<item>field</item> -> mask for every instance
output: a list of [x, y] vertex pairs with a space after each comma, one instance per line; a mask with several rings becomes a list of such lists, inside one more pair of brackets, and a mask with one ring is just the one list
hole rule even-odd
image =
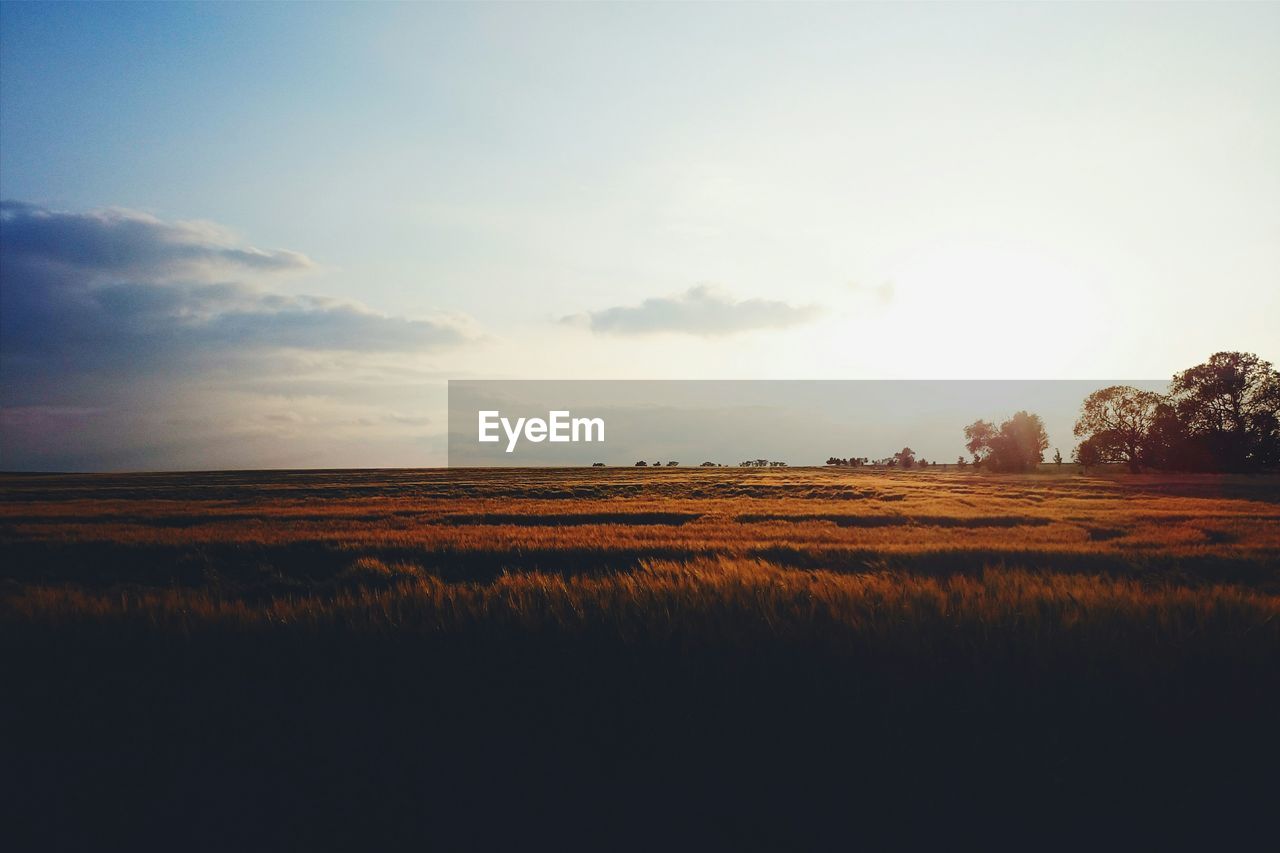
[[861, 841], [980, 837], [991, 845], [1059, 846], [1075, 837], [1141, 846], [1209, 834], [1222, 843], [1247, 840], [1275, 808], [1280, 736], [1280, 479], [1272, 477], [1041, 474], [1004, 477], [934, 471], [594, 469], [581, 470], [424, 470], [105, 475], [4, 475], [0, 480], [0, 633], [5, 650], [4, 750], [14, 823], [49, 849], [158, 839], [175, 848], [349, 846], [490, 846], [515, 837], [595, 846], [856, 846]]

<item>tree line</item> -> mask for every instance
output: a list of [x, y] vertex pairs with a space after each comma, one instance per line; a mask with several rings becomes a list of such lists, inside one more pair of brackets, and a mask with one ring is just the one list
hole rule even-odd
[[[1280, 467], [1280, 374], [1272, 364], [1251, 353], [1218, 352], [1202, 364], [1174, 374], [1167, 395], [1119, 384], [1097, 390], [1084, 400], [1073, 434], [1081, 439], [1073, 459], [1086, 468], [1099, 463], [1125, 463], [1134, 473], [1144, 468], [1160, 470], [1242, 472]], [[975, 467], [1001, 472], [1030, 471], [1042, 462], [1050, 443], [1040, 416], [1021, 410], [999, 424], [980, 419], [964, 428], [965, 445]], [[856, 467], [868, 465], [909, 468], [928, 464], [916, 459], [909, 447], [885, 459], [872, 461], [865, 457], [829, 458], [826, 465]], [[969, 461], [963, 455], [956, 461], [959, 468], [969, 467]], [[1056, 451], [1053, 462], [1062, 465], [1062, 454]]]
[[[1179, 471], [1246, 472], [1280, 467], [1280, 374], [1273, 365], [1250, 352], [1216, 352], [1204, 363], [1174, 374], [1166, 394], [1118, 384], [1097, 390], [1084, 399], [1073, 432], [1081, 440], [1074, 452], [1074, 461], [1087, 468], [1100, 463], [1125, 463], [1133, 473], [1145, 469]], [[961, 455], [956, 465], [1009, 473], [1032, 470], [1041, 463], [1050, 443], [1041, 417], [1021, 410], [999, 424], [980, 419], [964, 427], [965, 446], [973, 462]], [[908, 446], [891, 456], [874, 460], [866, 456], [828, 457], [827, 466], [851, 467], [876, 466], [910, 469], [937, 465], [918, 458]], [[741, 462], [738, 467], [784, 467], [786, 463], [760, 459]], [[636, 467], [677, 467], [679, 462], [638, 462]], [[1061, 452], [1055, 452], [1053, 462], [1063, 464]], [[711, 462], [703, 462], [700, 467], [723, 467]]]
[[[1125, 463], [1133, 473], [1145, 469], [1186, 471], [1247, 472], [1280, 466], [1280, 373], [1268, 362], [1251, 353], [1218, 352], [1202, 364], [1174, 374], [1167, 395], [1120, 384], [1099, 389], [1084, 399], [1073, 433], [1080, 440], [1074, 459], [1086, 468], [1099, 463]], [[998, 427], [980, 419], [964, 429], [967, 447], [976, 465], [1007, 472], [1030, 470], [1040, 463], [1049, 443], [1040, 417], [1022, 410]], [[1054, 460], [1061, 464], [1061, 453]]]
[[1093, 392], [1084, 402], [1074, 433], [1083, 439], [1076, 450], [1076, 460], [1086, 466], [1102, 462], [1126, 463], [1132, 472], [1147, 468], [1162, 470], [1242, 472], [1276, 467], [1280, 462], [1280, 373], [1268, 362], [1251, 353], [1218, 352], [1206, 362], [1173, 375], [1167, 395], [1125, 386], [1112, 386]]

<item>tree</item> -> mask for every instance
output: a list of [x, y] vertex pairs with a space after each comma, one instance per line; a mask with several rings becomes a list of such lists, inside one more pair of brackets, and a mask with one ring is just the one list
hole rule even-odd
[[1168, 470], [1206, 469], [1211, 468], [1213, 463], [1191, 439], [1173, 404], [1166, 399], [1157, 405], [1140, 450], [1143, 464], [1153, 468]]
[[1080, 416], [1074, 427], [1074, 436], [1090, 438], [1099, 455], [1106, 460], [1127, 462], [1131, 472], [1137, 473], [1142, 463], [1141, 450], [1154, 420], [1157, 406], [1163, 401], [1161, 395], [1129, 386], [1115, 385], [1095, 391], [1084, 400]]
[[914, 452], [908, 447], [904, 447], [902, 450], [894, 454], [894, 459], [902, 468], [907, 469], [911, 468], [915, 463], [915, 457]]
[[1053, 460], [1055, 466], [1060, 469], [1063, 462], [1063, 458], [1058, 448], [1055, 448], [1055, 452]]
[[963, 455], [958, 457], [957, 463], [957, 467], [962, 469], [967, 466], [967, 461]]
[[998, 434], [993, 424], [984, 420], [979, 420], [964, 428], [964, 434], [966, 441], [966, 447], [973, 456], [975, 465], [980, 464], [980, 457], [990, 445], [993, 438]]
[[1086, 474], [1090, 466], [1100, 463], [1100, 455], [1096, 445], [1092, 439], [1085, 439], [1076, 448], [1074, 453], [1075, 459], [1083, 468]]
[[634, 467], [647, 467], [647, 464], [644, 460], [636, 462]]
[[1178, 416], [1192, 441], [1204, 450], [1218, 469], [1241, 470], [1275, 464], [1280, 460], [1280, 373], [1268, 362], [1251, 353], [1220, 352], [1213, 354], [1207, 362], [1174, 375], [1170, 388]]
[[679, 463], [678, 461], [671, 461], [667, 462], [667, 467], [676, 467], [680, 464]]
[[1006, 472], [1025, 471], [1035, 467], [1043, 458], [1044, 451], [1048, 448], [1048, 438], [1042, 421], [1039, 416], [1021, 410], [1000, 425], [999, 431], [990, 423], [980, 420], [964, 428], [967, 449], [973, 454], [975, 467], [987, 464], [995, 471]]

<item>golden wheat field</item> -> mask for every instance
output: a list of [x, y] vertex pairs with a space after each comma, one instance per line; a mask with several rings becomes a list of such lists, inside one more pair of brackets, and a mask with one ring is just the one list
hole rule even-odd
[[165, 837], [192, 850], [267, 845], [361, 846], [428, 834], [450, 850], [573, 829], [599, 848], [675, 846], [818, 847], [864, 835], [932, 842], [1001, 802], [1003, 825], [1051, 823], [1066, 810], [1100, 824], [1177, 811], [1183, 821], [1160, 824], [1168, 838], [1195, 819], [1215, 837], [1248, 840], [1249, 820], [1218, 821], [1226, 811], [1259, 818], [1274, 801], [1280, 674], [1280, 478], [1044, 473], [1017, 476], [879, 470], [458, 470], [3, 476], [0, 512], [0, 635], [8, 651], [2, 679], [17, 699], [4, 709], [12, 776], [45, 805], [26, 814], [77, 815], [34, 828], [64, 848], [94, 841], [142, 796], [154, 807]]
[[39, 619], [140, 608], [172, 613], [265, 614], [295, 620], [354, 617], [364, 607], [406, 625], [398, 607], [433, 613], [432, 625], [471, 610], [509, 609], [530, 619], [638, 618], [664, 601], [707, 608], [744, 595], [766, 608], [778, 629], [822, 611], [829, 617], [856, 619], [857, 607], [966, 611], [1041, 603], [1065, 621], [1124, 601], [1136, 609], [1217, 602], [1267, 622], [1280, 606], [1280, 485], [1260, 477], [990, 476], [930, 472], [586, 470], [523, 470], [7, 477], [0, 519], [9, 589], [5, 599], [10, 618]]

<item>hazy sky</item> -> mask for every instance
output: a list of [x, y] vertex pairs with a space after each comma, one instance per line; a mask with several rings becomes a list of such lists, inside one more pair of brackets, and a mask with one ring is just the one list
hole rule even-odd
[[0, 468], [103, 468], [442, 464], [445, 446], [445, 378], [1163, 378], [1225, 348], [1280, 358], [1280, 4], [977, 4], [66, 5], [0, 3], [0, 369]]

